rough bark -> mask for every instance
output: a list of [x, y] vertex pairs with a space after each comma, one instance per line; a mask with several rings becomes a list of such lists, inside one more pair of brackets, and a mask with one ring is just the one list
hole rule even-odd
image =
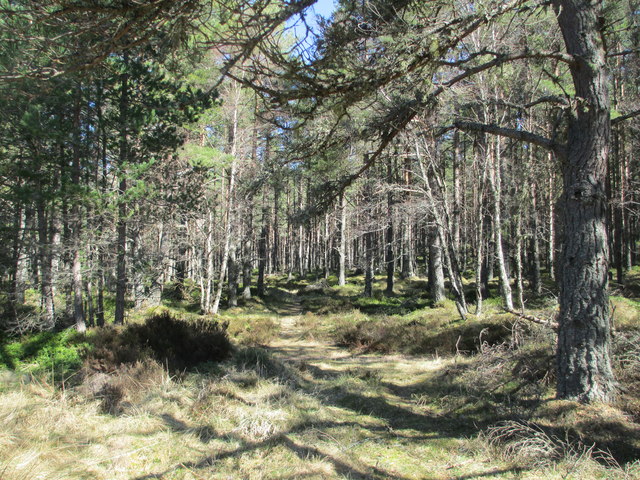
[[569, 115], [568, 140], [563, 168], [563, 189], [562, 206], [564, 222], [564, 241], [559, 275], [560, 291], [560, 304], [557, 355], [558, 378], [557, 397], [587, 402], [611, 400], [614, 390], [614, 381], [610, 361], [611, 330], [608, 294], [607, 290], [609, 259], [606, 219], [605, 177], [610, 138], [610, 109], [604, 48], [599, 30], [602, 3], [583, 0], [555, 0], [554, 4], [567, 51], [574, 59], [571, 71], [576, 94], [572, 111]]

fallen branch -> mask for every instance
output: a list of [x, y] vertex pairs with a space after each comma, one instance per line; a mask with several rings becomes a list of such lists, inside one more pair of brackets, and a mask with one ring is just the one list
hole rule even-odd
[[522, 312], [518, 312], [512, 309], [505, 308], [505, 311], [525, 320], [556, 330], [558, 329], [558, 323], [548, 320], [543, 319], [530, 315], [528, 315]]

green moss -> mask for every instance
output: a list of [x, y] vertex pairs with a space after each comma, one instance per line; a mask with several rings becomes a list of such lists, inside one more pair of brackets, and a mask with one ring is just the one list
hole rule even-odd
[[53, 381], [61, 381], [71, 375], [81, 367], [84, 355], [90, 348], [90, 344], [86, 341], [86, 337], [72, 330], [67, 330], [60, 332], [42, 332], [25, 336], [19, 339], [4, 339], [0, 344], [0, 367], [21, 371], [35, 375], [50, 374]]

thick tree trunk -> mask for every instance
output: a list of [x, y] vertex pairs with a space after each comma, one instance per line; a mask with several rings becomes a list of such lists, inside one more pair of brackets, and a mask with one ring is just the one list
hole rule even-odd
[[166, 269], [166, 264], [165, 260], [166, 256], [166, 238], [164, 222], [160, 221], [158, 225], [157, 247], [157, 263], [153, 266], [151, 284], [146, 298], [148, 305], [153, 307], [161, 305], [162, 295], [164, 286]]
[[279, 250], [280, 246], [279, 231], [279, 214], [280, 192], [281, 186], [277, 180], [273, 187], [273, 219], [271, 231], [272, 231], [271, 252], [271, 265], [272, 271], [276, 273], [280, 271], [280, 261]]
[[461, 243], [461, 226], [462, 198], [461, 175], [460, 166], [462, 162], [461, 156], [460, 145], [459, 132], [456, 130], [453, 137], [453, 195], [452, 216], [453, 230], [452, 235], [453, 239], [453, 248], [459, 256]]
[[[235, 193], [234, 187], [235, 183], [236, 167], [237, 163], [234, 156], [230, 168], [227, 196], [227, 203], [225, 219], [225, 232], [221, 266], [220, 267], [216, 293], [214, 300], [209, 313], [214, 314], [218, 313], [224, 282], [224, 280], [228, 265], [232, 231], [232, 226], [233, 210], [235, 206], [233, 200]], [[235, 141], [232, 150], [232, 154], [235, 155]], [[238, 124], [234, 124], [235, 129]]]
[[207, 222], [207, 235], [205, 245], [205, 270], [201, 285], [201, 307], [204, 313], [209, 313], [211, 308], [211, 304], [214, 270], [213, 231], [214, 233], [214, 214], [211, 205], [208, 209]]
[[483, 217], [479, 216], [479, 224], [476, 228], [476, 239], [477, 247], [476, 252], [475, 275], [475, 292], [476, 304], [475, 315], [479, 317], [482, 315], [483, 298], [483, 286], [482, 277], [484, 254], [484, 242], [482, 237], [483, 227]]
[[407, 215], [403, 222], [402, 235], [402, 256], [401, 260], [402, 262], [401, 277], [404, 279], [412, 278], [415, 274], [414, 269], [414, 261], [413, 254], [412, 235], [413, 231], [410, 219]]
[[608, 292], [608, 247], [606, 221], [605, 177], [610, 138], [610, 109], [604, 48], [600, 32], [602, 3], [583, 0], [554, 0], [559, 23], [568, 53], [574, 57], [571, 72], [576, 92], [574, 110], [570, 113], [566, 159], [563, 166], [563, 199], [564, 239], [559, 277], [560, 285], [560, 304], [557, 355], [558, 378], [557, 385], [557, 397], [587, 402], [611, 400], [614, 391], [614, 381], [610, 361], [610, 347], [611, 331]]
[[[423, 161], [418, 142], [416, 140], [416, 156], [419, 161], [419, 165], [424, 183], [425, 192], [431, 208], [440, 244], [443, 246], [442, 251], [444, 255], [445, 264], [450, 281], [451, 289], [454, 296], [457, 309], [462, 319], [466, 321], [466, 316], [468, 311], [462, 283], [457, 254], [453, 246], [451, 231], [451, 219], [447, 207], [445, 186], [443, 180], [431, 160], [429, 175]], [[430, 183], [432, 182], [439, 188], [439, 195], [437, 201]]]

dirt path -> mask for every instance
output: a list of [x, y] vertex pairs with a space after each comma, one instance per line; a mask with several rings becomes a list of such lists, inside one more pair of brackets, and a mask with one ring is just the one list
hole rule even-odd
[[394, 382], [399, 381], [399, 374], [406, 373], [408, 377], [404, 383], [415, 383], [416, 379], [426, 373], [430, 373], [442, 367], [443, 362], [440, 358], [411, 357], [400, 355], [386, 355], [355, 353], [347, 349], [332, 345], [326, 341], [306, 338], [304, 333], [297, 323], [303, 313], [300, 298], [292, 293], [286, 305], [280, 312], [285, 313], [279, 317], [281, 328], [280, 337], [271, 342], [270, 349], [278, 358], [285, 362], [297, 364], [306, 363], [310, 366], [326, 369], [337, 373], [356, 368], [370, 371], [393, 378]]
[[363, 354], [333, 345], [326, 341], [307, 338], [297, 322], [302, 314], [301, 299], [292, 293], [281, 313], [281, 335], [269, 347], [272, 354], [283, 363], [298, 372], [304, 380], [300, 385], [303, 391], [321, 400], [327, 410], [331, 412], [332, 421], [312, 429], [322, 441], [322, 450], [351, 468], [348, 478], [408, 480], [412, 479], [513, 478], [509, 469], [503, 470], [474, 465], [473, 455], [457, 453], [468, 449], [469, 429], [441, 412], [447, 409], [447, 398], [442, 399], [443, 409], [433, 408], [433, 382], [451, 366], [452, 359], [398, 355]]

